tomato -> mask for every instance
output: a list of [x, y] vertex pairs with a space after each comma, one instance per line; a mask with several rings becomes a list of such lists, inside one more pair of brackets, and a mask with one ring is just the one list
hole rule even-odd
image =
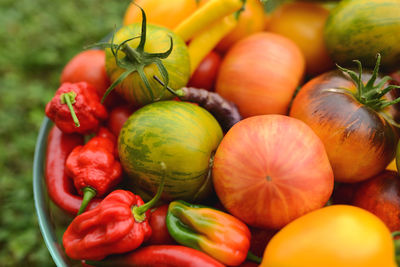
[[326, 48], [323, 35], [323, 31], [326, 20], [330, 12], [318, 3], [306, 2], [291, 2], [283, 5], [277, 10], [273, 14], [268, 24], [267, 30], [284, 36], [290, 39], [296, 43], [304, 54], [306, 62], [306, 70], [307, 74], [312, 75], [320, 74], [333, 68], [334, 64], [329, 55]]
[[[115, 44], [120, 44], [129, 39], [136, 37], [140, 37], [127, 42], [121, 47], [116, 58], [110, 48], [106, 48], [106, 69], [111, 81], [114, 82], [118, 80], [122, 74], [134, 70], [117, 85], [116, 89], [124, 98], [127, 102], [135, 107], [140, 107], [160, 99], [163, 100], [173, 98], [173, 95], [165, 90], [153, 77], [155, 75], [164, 80], [163, 75], [164, 71], [160, 72], [159, 67], [156, 63], [162, 64], [168, 74], [169, 78], [168, 85], [174, 89], [178, 89], [186, 85], [190, 76], [190, 69], [189, 56], [186, 45], [181, 38], [166, 28], [159, 26], [149, 24], [145, 27], [146, 33], [141, 32], [142, 26], [139, 22], [122, 27], [116, 33], [113, 40]], [[170, 50], [171, 46], [171, 41], [173, 45], [171, 52], [167, 57], [156, 55]], [[145, 37], [145, 43], [142, 51], [138, 49], [141, 39]], [[119, 64], [115, 63], [117, 58], [124, 63]], [[149, 53], [154, 55], [149, 59]], [[147, 78], [148, 83], [144, 83]]]
[[350, 65], [354, 59], [360, 60], [364, 63], [364, 67], [368, 67], [372, 68], [374, 65], [374, 57], [377, 53], [381, 53], [382, 57], [382, 67], [388, 70], [392, 70], [399, 66], [400, 52], [400, 46], [398, 45], [400, 41], [400, 25], [400, 0], [353, 0], [349, 1], [341, 1], [331, 12], [324, 28], [324, 36], [327, 49], [335, 62], [341, 65]]
[[242, 116], [247, 117], [256, 115], [271, 114], [287, 114], [289, 104], [296, 88], [302, 80], [305, 66], [304, 58], [300, 50], [295, 43], [285, 37], [272, 33], [256, 33], [240, 41], [231, 48], [222, 61], [217, 79], [216, 90], [221, 96], [233, 102], [237, 105]]
[[328, 201], [333, 189], [333, 174], [323, 144], [311, 129], [301, 121], [282, 115], [263, 115], [250, 117], [239, 122], [230, 129], [221, 142], [214, 157], [213, 180], [214, 187], [220, 201], [229, 212], [249, 225], [254, 227], [278, 229], [301, 215], [321, 207]]
[[352, 204], [359, 207], [367, 210], [379, 217], [387, 226], [392, 231], [400, 231], [400, 178], [396, 171], [385, 171], [361, 184], [356, 191]]
[[[147, 19], [148, 23], [166, 27], [172, 29], [179, 25], [180, 21], [181, 22], [190, 15], [197, 9], [197, 5], [196, 0], [171, 0], [167, 1], [163, 0], [138, 0], [134, 2], [144, 9], [147, 15]], [[123, 21], [123, 25], [128, 25], [137, 22], [141, 22], [141, 14], [140, 10], [135, 4], [131, 3], [128, 7], [125, 13]]]
[[126, 106], [120, 106], [113, 108], [109, 114], [109, 117], [107, 122], [107, 126], [110, 131], [117, 137], [118, 137], [121, 129], [123, 125], [129, 117], [134, 111], [133, 107], [128, 106], [124, 105]]
[[149, 220], [149, 223], [152, 230], [152, 233], [150, 237], [146, 242], [146, 244], [150, 245], [163, 244], [161, 245], [172, 244], [176, 244], [175, 240], [171, 237], [168, 231], [166, 224], [166, 217], [168, 209], [168, 204], [163, 204], [165, 205], [160, 206], [153, 210], [151, 210], [151, 216]]
[[395, 262], [394, 246], [390, 231], [380, 219], [371, 213], [360, 208], [346, 205], [332, 205], [309, 213], [293, 221], [276, 234], [269, 243], [264, 253], [263, 260], [260, 267], [280, 266], [301, 267], [319, 266], [330, 267], [353, 267], [357, 266], [370, 267], [382, 266], [389, 267], [393, 267], [397, 266]]
[[207, 55], [199, 65], [195, 71], [192, 75], [188, 83], [188, 86], [205, 89], [209, 91], [213, 91], [221, 60], [221, 56], [217, 53], [212, 51]]
[[[355, 86], [349, 78], [338, 71], [331, 71], [316, 77], [303, 86], [295, 98], [291, 107], [290, 116], [300, 119], [310, 126], [321, 139], [324, 144], [335, 175], [335, 181], [344, 182], [356, 182], [365, 180], [383, 171], [394, 157], [396, 144], [398, 138], [392, 125], [388, 123], [380, 113], [369, 106], [360, 103], [355, 96], [342, 89], [346, 88], [352, 92], [356, 90]], [[371, 74], [364, 72], [362, 76], [364, 84]]]
[[227, 52], [229, 48], [240, 40], [252, 34], [257, 32], [261, 32], [264, 28], [265, 21], [264, 14], [264, 8], [262, 4], [259, 0], [247, 0], [245, 4], [244, 9], [240, 14], [237, 26], [226, 36], [220, 41], [216, 48], [219, 52], [223, 53]]

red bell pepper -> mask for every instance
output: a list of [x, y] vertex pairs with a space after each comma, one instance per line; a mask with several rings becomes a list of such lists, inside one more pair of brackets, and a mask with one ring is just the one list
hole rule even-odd
[[115, 255], [98, 262], [89, 262], [92, 266], [103, 267], [127, 266], [136, 267], [223, 267], [226, 266], [202, 252], [188, 247], [176, 245], [154, 245], [150, 246], [144, 247], [124, 255]]
[[95, 88], [86, 82], [80, 82], [78, 83], [63, 83], [50, 102], [46, 105], [45, 112], [48, 117], [55, 123], [60, 130], [67, 133], [78, 133], [85, 134], [97, 131], [101, 120], [105, 120], [108, 115], [105, 107], [101, 104]]
[[79, 215], [71, 222], [63, 236], [63, 245], [68, 256], [73, 259], [92, 260], [100, 260], [104, 258], [108, 255], [122, 253], [134, 250], [150, 237], [152, 231], [148, 221], [150, 214], [149, 209], [157, 202], [161, 195], [164, 186], [165, 174], [155, 197], [150, 201], [145, 204], [140, 196], [136, 195], [129, 191], [121, 190], [116, 190], [111, 193], [95, 208]]
[[68, 157], [66, 163], [66, 169], [67, 175], [73, 179], [75, 187], [79, 193], [83, 195], [83, 200], [80, 208], [77, 214], [81, 214], [85, 209], [87, 205], [94, 196], [101, 197], [107, 193], [121, 181], [122, 177], [122, 168], [120, 162], [116, 159], [115, 152], [116, 147], [114, 135], [105, 128], [101, 128], [97, 136], [93, 137], [89, 142], [82, 146], [75, 147]]
[[[82, 203], [82, 197], [76, 194], [71, 179], [66, 175], [65, 168], [65, 162], [70, 152], [76, 147], [83, 144], [83, 136], [76, 134], [67, 134], [63, 132], [58, 128], [54, 126], [49, 133], [47, 141], [46, 159], [45, 168], [45, 179], [49, 195], [53, 202], [59, 207], [70, 214], [76, 215]], [[88, 207], [89, 210], [97, 206], [100, 200], [94, 199]]]

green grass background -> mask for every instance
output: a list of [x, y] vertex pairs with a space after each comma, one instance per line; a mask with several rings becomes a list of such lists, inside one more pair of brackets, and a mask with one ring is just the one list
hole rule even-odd
[[34, 149], [39, 127], [44, 116], [44, 106], [50, 100], [58, 86], [61, 71], [70, 58], [81, 51], [84, 46], [98, 41], [117, 26], [121, 25], [124, 12], [130, 1], [90, 0], [16, 0], [0, 0], [0, 142], [0, 266], [54, 266], [40, 233], [34, 208], [32, 186], [32, 166]]

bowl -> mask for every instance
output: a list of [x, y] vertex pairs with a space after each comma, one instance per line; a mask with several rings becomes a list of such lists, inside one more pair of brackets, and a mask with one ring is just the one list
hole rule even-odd
[[37, 139], [34, 156], [33, 167], [33, 189], [35, 208], [41, 233], [52, 258], [56, 266], [62, 267], [67, 266], [81, 266], [80, 261], [73, 261], [67, 257], [62, 246], [62, 236], [67, 226], [72, 220], [72, 218], [60, 209], [50, 200], [45, 183], [44, 174], [45, 159], [47, 144], [47, 137], [53, 124], [46, 116], [41, 125]]

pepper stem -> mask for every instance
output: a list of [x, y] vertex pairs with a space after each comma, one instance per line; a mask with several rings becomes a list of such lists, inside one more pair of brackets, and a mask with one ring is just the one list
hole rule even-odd
[[87, 186], [82, 189], [83, 195], [83, 199], [79, 210], [77, 214], [78, 215], [79, 215], [84, 212], [84, 211], [91, 200], [93, 198], [96, 196], [96, 190], [92, 188]]
[[61, 104], [67, 104], [68, 107], [70, 111], [71, 115], [76, 127], [80, 127], [80, 124], [75, 112], [72, 105], [73, 104], [77, 101], [75, 100], [76, 96], [76, 93], [73, 91], [69, 91], [71, 92], [61, 94], [60, 98], [61, 102]]
[[146, 217], [145, 213], [155, 205], [161, 196], [164, 187], [166, 175], [166, 167], [164, 162], [161, 162], [161, 167], [163, 171], [163, 175], [159, 186], [156, 195], [148, 202], [140, 206], [134, 206], [132, 210], [133, 215], [136, 221], [136, 222], [140, 222], [145, 221]]

